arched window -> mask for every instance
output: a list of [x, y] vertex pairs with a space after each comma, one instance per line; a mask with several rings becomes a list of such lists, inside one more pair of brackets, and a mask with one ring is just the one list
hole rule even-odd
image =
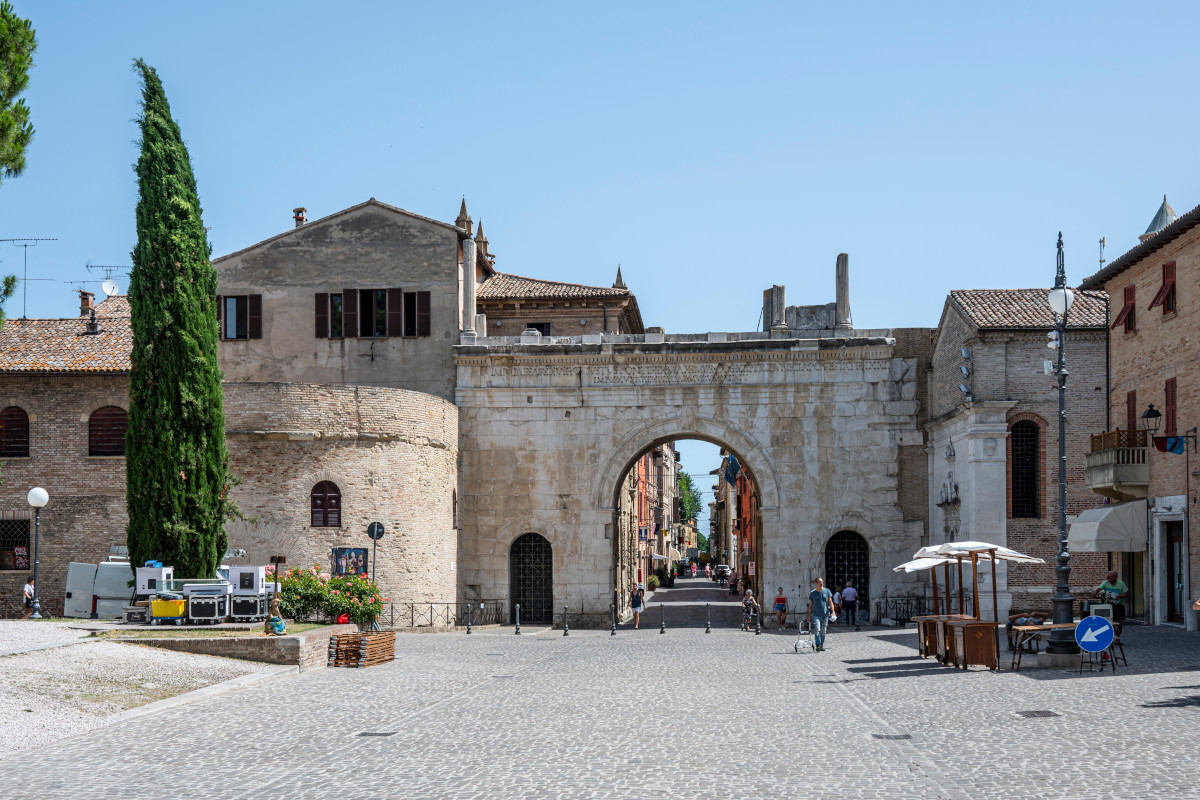
[[127, 413], [124, 409], [114, 406], [106, 406], [92, 412], [89, 418], [89, 456], [124, 456], [128, 423]]
[[1031, 420], [1022, 420], [1013, 425], [1010, 433], [1012, 458], [1011, 477], [1012, 518], [1041, 518], [1039, 485], [1040, 431], [1038, 425]]
[[22, 408], [11, 406], [0, 412], [0, 457], [15, 458], [29, 457], [30, 453], [29, 444], [29, 421], [26, 413]]
[[321, 481], [313, 487], [310, 498], [311, 522], [311, 527], [341, 527], [341, 500], [340, 489], [332, 481]]

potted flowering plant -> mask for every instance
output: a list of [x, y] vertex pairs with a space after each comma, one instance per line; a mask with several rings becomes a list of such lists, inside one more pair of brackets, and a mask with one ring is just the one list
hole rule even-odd
[[[321, 572], [319, 566], [315, 565], [310, 569], [292, 568], [280, 574], [280, 608], [284, 617], [295, 620], [306, 619], [317, 613], [324, 611], [329, 591], [330, 575], [326, 572]], [[267, 579], [274, 585], [274, 574]]]
[[365, 576], [355, 575], [346, 575], [332, 577], [328, 582], [328, 592], [325, 604], [325, 610], [330, 619], [336, 619], [344, 614], [361, 628], [369, 627], [378, 617], [382, 609], [383, 599], [378, 586]]

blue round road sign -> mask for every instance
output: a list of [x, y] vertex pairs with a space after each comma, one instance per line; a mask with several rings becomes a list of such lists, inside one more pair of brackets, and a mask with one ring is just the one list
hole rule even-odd
[[1084, 650], [1090, 652], [1100, 652], [1112, 645], [1115, 634], [1112, 622], [1104, 617], [1094, 616], [1088, 616], [1079, 622], [1075, 630], [1075, 638], [1078, 645]]

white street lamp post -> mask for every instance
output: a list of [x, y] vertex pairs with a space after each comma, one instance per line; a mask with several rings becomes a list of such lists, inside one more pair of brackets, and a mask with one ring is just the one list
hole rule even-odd
[[40, 550], [40, 511], [48, 502], [48, 493], [44, 488], [34, 487], [28, 492], [27, 501], [34, 509], [35, 518], [34, 567], [34, 590], [32, 619], [41, 619], [39, 598], [40, 592], [39, 560]]

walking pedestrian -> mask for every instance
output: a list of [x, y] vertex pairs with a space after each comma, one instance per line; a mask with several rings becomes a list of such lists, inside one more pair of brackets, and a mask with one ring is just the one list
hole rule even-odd
[[847, 581], [845, 587], [842, 591], [842, 605], [843, 611], [842, 615], [843, 624], [850, 625], [856, 625], [856, 607], [858, 596], [857, 590], [853, 587], [851, 582]]
[[750, 625], [753, 621], [753, 615], [756, 609], [756, 603], [752, 589], [747, 589], [742, 603], [743, 611], [743, 621], [742, 630], [748, 630]]
[[828, 626], [829, 618], [832, 613], [833, 598], [831, 592], [825, 588], [823, 578], [817, 578], [814, 583], [815, 587], [808, 596], [808, 618], [813, 627], [815, 650], [820, 652], [825, 650], [824, 644]]
[[33, 614], [34, 586], [34, 578], [31, 574], [28, 578], [26, 583], [23, 588], [24, 610], [25, 608], [24, 618], [28, 618]]
[[631, 604], [633, 615], [634, 629], [639, 628], [640, 616], [644, 608], [644, 588], [642, 584], [638, 584], [633, 589], [631, 595]]

